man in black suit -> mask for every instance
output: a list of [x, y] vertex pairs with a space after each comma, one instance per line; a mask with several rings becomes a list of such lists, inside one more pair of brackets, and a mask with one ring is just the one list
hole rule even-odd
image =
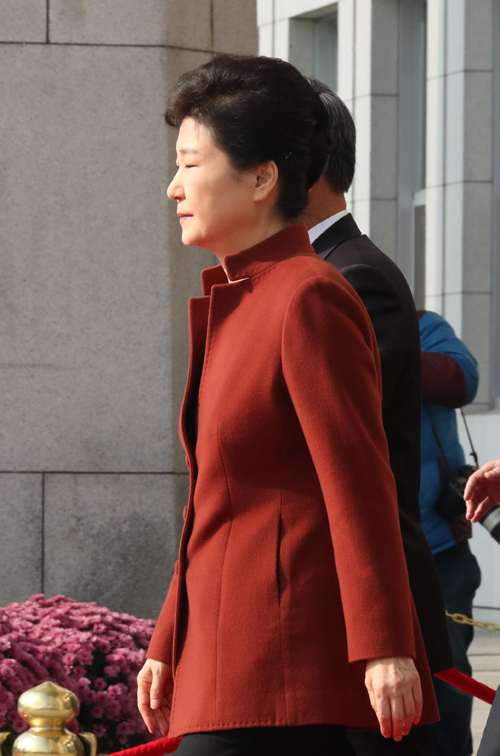
[[[383, 419], [389, 447], [391, 465], [396, 481], [401, 529], [411, 587], [432, 672], [442, 671], [454, 666], [446, 626], [445, 609], [434, 561], [421, 525], [419, 505], [421, 410], [421, 362], [419, 325], [412, 294], [400, 269], [361, 232], [346, 207], [345, 194], [351, 185], [354, 173], [356, 132], [352, 116], [342, 100], [323, 84], [315, 80], [309, 80], [320, 94], [329, 114], [333, 145], [326, 173], [312, 189], [310, 204], [302, 220], [307, 223], [312, 244], [318, 255], [335, 266], [357, 292], [365, 305], [375, 330], [382, 365]], [[409, 756], [430, 756], [432, 749], [428, 727], [416, 727], [399, 743], [373, 732], [352, 732], [350, 738], [358, 756], [386, 756], [394, 754]]]

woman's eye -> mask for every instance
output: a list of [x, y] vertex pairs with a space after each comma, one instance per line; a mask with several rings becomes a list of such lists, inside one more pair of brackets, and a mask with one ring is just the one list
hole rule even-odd
[[186, 163], [185, 168], [197, 167], [193, 164], [187, 164]]

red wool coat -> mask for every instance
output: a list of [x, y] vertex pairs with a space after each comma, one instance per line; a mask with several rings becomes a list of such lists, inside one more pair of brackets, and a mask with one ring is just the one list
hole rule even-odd
[[252, 248], [229, 256], [224, 260], [231, 282], [220, 265], [202, 272], [203, 296], [189, 301], [191, 353], [187, 387], [181, 415], [181, 433], [191, 473], [191, 488], [176, 570], [147, 654], [151, 658], [173, 664], [174, 690], [170, 735], [174, 737], [190, 732], [267, 725], [343, 724], [353, 728], [379, 728], [364, 685], [365, 659], [393, 656], [415, 657], [424, 692], [423, 723], [438, 719], [432, 684], [409, 587], [399, 527], [396, 494], [382, 422], [380, 366], [373, 328], [359, 297], [339, 273], [315, 255], [303, 224], [286, 229]]

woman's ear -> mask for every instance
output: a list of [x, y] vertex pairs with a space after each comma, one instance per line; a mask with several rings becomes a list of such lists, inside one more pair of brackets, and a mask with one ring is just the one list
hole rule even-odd
[[279, 173], [277, 165], [274, 161], [269, 161], [259, 166], [255, 171], [254, 198], [254, 202], [261, 202], [267, 199], [277, 186]]

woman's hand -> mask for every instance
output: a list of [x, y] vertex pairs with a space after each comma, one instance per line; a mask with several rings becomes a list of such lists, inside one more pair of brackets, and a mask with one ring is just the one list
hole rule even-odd
[[172, 670], [170, 665], [151, 659], [147, 659], [137, 678], [138, 684], [137, 700], [140, 713], [150, 733], [153, 734], [158, 728], [164, 736], [168, 735], [173, 688]]
[[366, 667], [365, 682], [369, 695], [371, 704], [378, 718], [382, 735], [387, 738], [391, 736], [397, 741], [401, 740], [403, 736], [408, 734], [413, 724], [418, 724], [422, 711], [422, 694], [419, 675], [413, 661], [410, 657], [391, 657], [367, 661]]
[[464, 497], [467, 508], [467, 517], [471, 522], [476, 522], [494, 506], [500, 502], [500, 460], [495, 460], [487, 463], [472, 475], [469, 479], [465, 488]]

